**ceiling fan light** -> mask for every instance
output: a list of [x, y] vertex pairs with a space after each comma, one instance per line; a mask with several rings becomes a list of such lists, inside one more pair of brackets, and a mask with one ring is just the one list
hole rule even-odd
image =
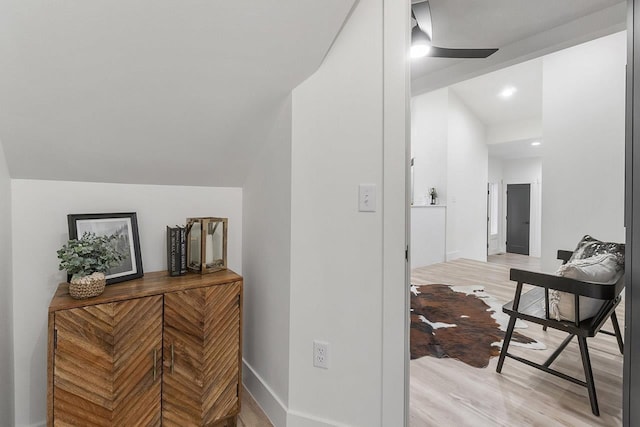
[[424, 57], [428, 55], [431, 48], [429, 45], [421, 44], [416, 44], [411, 46], [410, 53], [411, 58], [414, 59]]
[[410, 53], [411, 58], [420, 58], [428, 55], [431, 48], [431, 42], [427, 34], [422, 31], [417, 25], [412, 30], [412, 41]]

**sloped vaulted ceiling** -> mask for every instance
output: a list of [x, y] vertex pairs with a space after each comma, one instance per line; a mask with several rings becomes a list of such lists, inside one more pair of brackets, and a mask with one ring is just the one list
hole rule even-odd
[[272, 112], [292, 89], [317, 69], [352, 7], [355, 0], [8, 0], [0, 0], [0, 140], [4, 148], [12, 178], [193, 185], [241, 186], [252, 155], [258, 150], [262, 133], [269, 129]]
[[[624, 0], [429, 0], [433, 23], [433, 45], [457, 48], [480, 48], [493, 47], [501, 49], [488, 58], [477, 60], [424, 57], [411, 62], [412, 90], [414, 95], [443, 87], [489, 72], [619, 31], [625, 30], [627, 6]], [[421, 0], [411, 0], [415, 3]]]

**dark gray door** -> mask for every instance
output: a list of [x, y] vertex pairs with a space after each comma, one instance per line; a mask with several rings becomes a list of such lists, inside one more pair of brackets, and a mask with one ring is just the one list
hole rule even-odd
[[506, 246], [507, 252], [520, 254], [529, 255], [530, 225], [530, 184], [507, 184], [507, 239]]

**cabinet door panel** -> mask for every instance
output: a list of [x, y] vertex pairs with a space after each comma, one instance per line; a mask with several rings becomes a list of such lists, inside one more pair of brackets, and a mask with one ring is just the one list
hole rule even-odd
[[[59, 311], [55, 315], [55, 328], [57, 335], [57, 344], [54, 357], [54, 425], [95, 426], [146, 426], [161, 425], [161, 385], [162, 295], [113, 303], [96, 305]], [[154, 362], [153, 357], [155, 349], [157, 358], [155, 362], [156, 378], [153, 378]]]
[[227, 285], [215, 286], [165, 294], [164, 335], [163, 420], [164, 426], [207, 426], [239, 412], [239, 373], [240, 337], [240, 282]]

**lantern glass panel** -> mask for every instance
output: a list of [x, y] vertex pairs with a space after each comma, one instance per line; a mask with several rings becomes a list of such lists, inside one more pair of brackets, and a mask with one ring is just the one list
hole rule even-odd
[[218, 267], [224, 267], [223, 252], [224, 254], [224, 225], [222, 221], [213, 221], [207, 223], [206, 244], [205, 254], [206, 256], [206, 264], [207, 268]]
[[193, 268], [200, 268], [201, 262], [201, 241], [202, 237], [201, 228], [201, 224], [198, 222], [194, 222], [191, 227], [189, 243], [190, 247], [189, 256], [189, 266]]

